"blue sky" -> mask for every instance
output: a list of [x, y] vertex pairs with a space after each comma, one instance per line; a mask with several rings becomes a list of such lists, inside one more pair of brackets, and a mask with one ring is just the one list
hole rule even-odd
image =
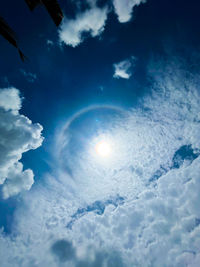
[[198, 266], [200, 259], [200, 214], [198, 208], [199, 203], [200, 131], [199, 48], [200, 44], [199, 25], [199, 12], [200, 4], [195, 1], [165, 0], [109, 0], [105, 1], [91, 0], [82, 1], [64, 0], [58, 1], [65, 16], [60, 26], [56, 27], [45, 9], [41, 4], [32, 13], [24, 1], [14, 2], [9, 0], [1, 4], [1, 14], [17, 34], [19, 46], [28, 59], [23, 63], [16, 50], [0, 36], [1, 47], [0, 54], [0, 227], [0, 257], [4, 267], [15, 266], [31, 267], [36, 266], [129, 266]]

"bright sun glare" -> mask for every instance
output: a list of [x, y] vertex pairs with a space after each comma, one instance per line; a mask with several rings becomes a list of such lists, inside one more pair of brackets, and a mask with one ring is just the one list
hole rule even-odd
[[108, 143], [105, 141], [101, 141], [97, 143], [95, 147], [96, 153], [102, 157], [107, 157], [109, 156], [111, 152], [111, 148], [109, 144], [110, 143]]

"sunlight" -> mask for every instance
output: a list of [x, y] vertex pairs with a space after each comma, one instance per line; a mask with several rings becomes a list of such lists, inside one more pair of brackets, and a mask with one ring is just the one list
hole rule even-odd
[[108, 157], [111, 153], [111, 147], [109, 143], [103, 140], [103, 141], [98, 142], [95, 147], [95, 150], [98, 155], [102, 157]]

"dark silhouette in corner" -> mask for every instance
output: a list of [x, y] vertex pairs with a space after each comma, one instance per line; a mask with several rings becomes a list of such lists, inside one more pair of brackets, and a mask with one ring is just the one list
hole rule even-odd
[[[59, 26], [63, 18], [64, 17], [61, 9], [57, 1], [58, 0], [25, 0], [31, 11], [34, 10], [35, 7], [41, 4], [41, 5], [45, 6], [45, 7], [56, 25], [57, 26]], [[25, 56], [20, 49], [18, 45], [15, 33], [7, 23], [1, 16], [0, 18], [0, 35], [1, 35], [11, 44], [18, 50], [21, 60], [24, 62], [26, 58]]]
[[25, 61], [26, 58], [22, 52], [19, 48], [15, 35], [15, 33], [10, 27], [5, 20], [1, 17], [0, 18], [0, 35], [1, 35], [11, 44], [15, 47], [16, 47], [19, 53], [20, 57], [22, 61]]
[[59, 26], [63, 18], [64, 17], [61, 9], [57, 1], [58, 0], [25, 0], [25, 1], [29, 7], [31, 11], [34, 10], [35, 7], [41, 4], [44, 5], [48, 12], [51, 17], [56, 25], [57, 26]]

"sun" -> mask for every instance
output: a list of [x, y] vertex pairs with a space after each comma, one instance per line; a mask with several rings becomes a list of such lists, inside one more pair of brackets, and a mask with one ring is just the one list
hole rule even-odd
[[111, 147], [109, 143], [103, 140], [99, 142], [98, 142], [95, 147], [95, 150], [98, 155], [102, 157], [108, 157], [111, 153]]

